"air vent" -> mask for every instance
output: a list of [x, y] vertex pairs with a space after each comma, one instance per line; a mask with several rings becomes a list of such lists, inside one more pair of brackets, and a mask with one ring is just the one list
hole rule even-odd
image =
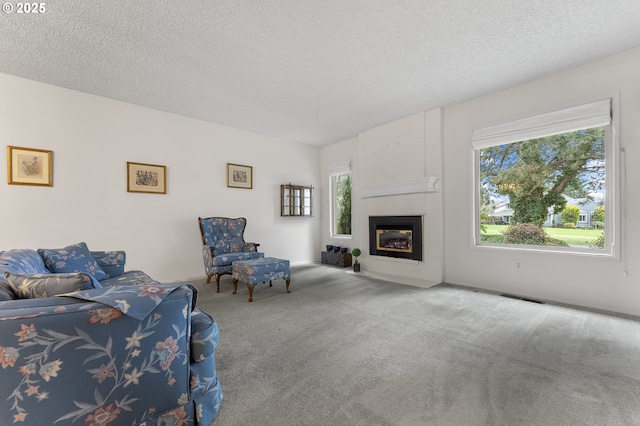
[[513, 299], [525, 301], [540, 304], [545, 304], [545, 302], [543, 301], [532, 299], [522, 297], [514, 295], [506, 294], [502, 293], [501, 296]]

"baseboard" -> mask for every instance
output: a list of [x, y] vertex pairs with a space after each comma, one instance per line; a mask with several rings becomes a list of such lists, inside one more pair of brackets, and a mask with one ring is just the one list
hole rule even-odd
[[414, 286], [424, 288], [429, 288], [437, 285], [441, 283], [439, 283], [423, 280], [381, 273], [375, 272], [365, 271], [355, 272], [351, 270], [346, 271], [346, 273], [361, 275], [370, 278], [391, 282]]

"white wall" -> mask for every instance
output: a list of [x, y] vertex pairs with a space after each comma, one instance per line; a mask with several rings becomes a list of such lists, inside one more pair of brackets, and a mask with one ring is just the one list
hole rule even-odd
[[[326, 176], [323, 182], [327, 195], [329, 190], [328, 166], [333, 163], [352, 159], [352, 183], [353, 187], [352, 216], [352, 239], [330, 238], [328, 201], [324, 212], [327, 219], [323, 221], [322, 239], [324, 243], [361, 248], [363, 255], [359, 258], [364, 273], [420, 286], [428, 286], [442, 282], [443, 276], [442, 215], [442, 190], [439, 182], [436, 192], [388, 195], [368, 198], [359, 198], [359, 189], [392, 182], [401, 183], [428, 176], [442, 177], [442, 140], [441, 131], [442, 109], [423, 112], [369, 129], [355, 138], [323, 148], [321, 172]], [[423, 215], [423, 261], [389, 258], [369, 255], [369, 216], [377, 215]]]
[[[294, 263], [319, 259], [320, 214], [310, 218], [281, 218], [279, 208], [280, 185], [288, 182], [320, 187], [319, 148], [240, 130], [14, 77], [0, 73], [0, 140], [6, 145], [54, 150], [54, 187], [8, 185], [6, 180], [0, 182], [0, 197], [3, 205], [0, 220], [0, 251], [15, 248], [53, 248], [84, 241], [94, 250], [127, 250], [127, 269], [141, 269], [160, 281], [175, 281], [203, 276], [200, 234], [197, 223], [197, 216], [243, 216], [248, 219], [245, 240], [261, 243], [260, 249], [268, 255], [290, 259]], [[167, 165], [167, 195], [131, 193], [126, 192], [126, 161]], [[254, 190], [226, 188], [226, 166], [227, 162], [253, 166]], [[322, 210], [321, 196], [315, 193], [316, 213]], [[6, 164], [6, 148], [0, 151], [0, 164]]]
[[[466, 285], [525, 296], [633, 314], [640, 315], [640, 264], [636, 261], [640, 256], [640, 241], [632, 236], [640, 235], [640, 222], [634, 219], [640, 206], [640, 194], [635, 190], [640, 179], [640, 169], [634, 165], [640, 161], [640, 54], [640, 48], [623, 53], [519, 86], [446, 108], [444, 115], [445, 241], [445, 280], [450, 283]], [[621, 261], [598, 259], [582, 256], [561, 256], [553, 254], [471, 249], [472, 181], [472, 166], [469, 132], [472, 128], [595, 99], [609, 96], [615, 93], [620, 93], [620, 123], [619, 134], [622, 147], [626, 150], [627, 219], [622, 219]], [[513, 264], [516, 259], [523, 261], [523, 270], [516, 270]]]

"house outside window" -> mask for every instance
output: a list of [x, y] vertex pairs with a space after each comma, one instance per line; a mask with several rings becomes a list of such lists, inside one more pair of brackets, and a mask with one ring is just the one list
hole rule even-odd
[[[618, 182], [616, 146], [617, 142], [613, 136], [612, 98], [600, 101], [474, 130], [471, 139], [474, 150], [475, 181], [477, 190], [474, 195], [475, 212], [474, 245], [480, 247], [523, 250], [538, 250], [614, 256], [615, 238], [618, 233], [616, 217], [617, 192]], [[593, 226], [589, 221], [598, 206], [608, 212], [603, 226]], [[565, 208], [569, 205], [576, 216], [567, 215]]]
[[351, 237], [352, 233], [352, 190], [350, 160], [334, 164], [329, 167], [330, 185], [330, 223], [331, 237]]

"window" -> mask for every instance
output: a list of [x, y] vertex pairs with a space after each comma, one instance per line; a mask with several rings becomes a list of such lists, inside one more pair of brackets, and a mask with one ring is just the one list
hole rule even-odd
[[331, 212], [330, 216], [331, 226], [331, 237], [344, 237], [351, 236], [352, 230], [352, 191], [351, 178], [350, 161], [340, 162], [329, 167]]
[[[475, 195], [475, 245], [511, 249], [546, 250], [587, 254], [614, 255], [614, 242], [616, 233], [615, 208], [617, 181], [615, 172], [617, 168], [612, 125], [612, 99], [600, 101], [474, 130], [471, 139], [474, 150], [476, 188]], [[602, 221], [591, 224], [587, 221], [598, 208], [602, 212], [595, 216]], [[495, 206], [506, 206], [506, 211]]]

